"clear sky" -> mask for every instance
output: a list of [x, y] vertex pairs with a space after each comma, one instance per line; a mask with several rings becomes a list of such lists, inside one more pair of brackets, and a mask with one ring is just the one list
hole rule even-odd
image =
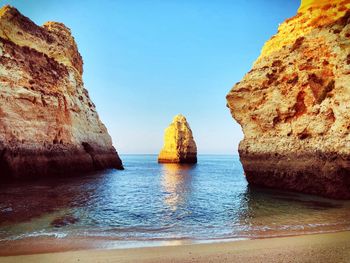
[[24, 14], [40, 25], [47, 21], [55, 21], [62, 22], [71, 29], [84, 61], [84, 81], [102, 121], [107, 127], [115, 145], [119, 153], [158, 153], [163, 144], [163, 132], [176, 114], [181, 113], [187, 117], [196, 140], [199, 153], [236, 153], [242, 134], [240, 126], [233, 120], [226, 105], [225, 97], [233, 85], [243, 77], [259, 54], [264, 42], [277, 32], [277, 26], [287, 18], [295, 15], [299, 4], [298, 0], [220, 0], [127, 0], [121, 1], [55, 0], [1, 0], [2, 5], [9, 4], [16, 7]]

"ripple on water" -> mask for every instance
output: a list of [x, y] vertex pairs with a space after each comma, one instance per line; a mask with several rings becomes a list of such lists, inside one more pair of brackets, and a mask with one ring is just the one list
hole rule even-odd
[[[116, 240], [217, 240], [229, 238], [251, 238], [325, 232], [350, 229], [350, 203], [346, 201], [337, 201], [294, 193], [248, 187], [238, 156], [201, 155], [197, 165], [158, 164], [156, 155], [127, 155], [123, 157], [126, 170], [122, 171], [108, 171], [90, 174], [80, 177], [21, 183], [11, 183], [0, 186], [0, 240], [22, 239], [26, 237], [49, 236], [61, 237], [72, 236], [85, 236], [109, 238]], [[51, 223], [63, 218], [75, 218], [66, 224], [59, 225]]]

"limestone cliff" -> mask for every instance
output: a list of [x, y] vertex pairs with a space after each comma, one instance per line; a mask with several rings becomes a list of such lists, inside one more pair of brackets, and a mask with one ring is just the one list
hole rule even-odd
[[260, 56], [242, 80], [234, 86], [227, 96], [227, 102], [233, 116], [243, 128], [244, 139], [239, 146], [240, 157], [249, 183], [254, 184], [315, 194], [336, 198], [350, 198], [350, 40], [350, 1], [340, 0], [303, 0], [296, 16], [286, 20], [279, 28], [277, 33], [265, 45]]
[[178, 115], [174, 117], [173, 121], [170, 125], [165, 131], [164, 140], [164, 145], [158, 157], [158, 163], [197, 163], [197, 149], [196, 144], [193, 138], [192, 132], [188, 123], [185, 117], [181, 115]]
[[73, 172], [79, 172], [107, 168], [122, 168], [122, 164], [114, 148], [110, 137], [105, 127], [99, 119], [95, 106], [92, 102], [82, 80], [83, 62], [71, 33], [69, 29], [60, 23], [48, 22], [41, 27], [36, 25], [29, 19], [20, 14], [17, 9], [6, 5], [0, 11], [0, 179], [13, 178], [23, 178], [54, 175]]

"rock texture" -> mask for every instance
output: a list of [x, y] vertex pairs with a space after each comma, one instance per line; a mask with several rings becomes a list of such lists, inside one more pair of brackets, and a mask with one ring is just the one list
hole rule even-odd
[[53, 176], [61, 174], [88, 171], [106, 168], [122, 168], [122, 164], [114, 148], [110, 137], [105, 127], [99, 119], [95, 106], [90, 99], [82, 80], [83, 62], [71, 33], [69, 29], [60, 23], [48, 22], [41, 27], [36, 25], [29, 19], [20, 14], [17, 9], [6, 5], [0, 11], [0, 179], [17, 178], [25, 178], [43, 176]]
[[276, 188], [293, 190], [335, 198], [350, 198], [350, 52], [350, 1], [340, 0], [303, 0], [296, 16], [289, 19], [279, 26], [278, 33], [267, 42], [250, 72], [245, 75], [241, 82], [237, 83], [227, 96], [227, 102], [233, 116], [243, 128], [244, 139], [239, 146], [239, 154], [249, 183]]
[[158, 163], [197, 163], [197, 149], [196, 144], [193, 138], [192, 132], [188, 123], [185, 117], [181, 115], [178, 115], [174, 117], [173, 121], [170, 125], [165, 131], [164, 140], [164, 145], [158, 157]]

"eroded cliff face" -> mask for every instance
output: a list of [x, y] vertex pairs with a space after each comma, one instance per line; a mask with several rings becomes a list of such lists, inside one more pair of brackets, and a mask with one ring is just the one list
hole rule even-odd
[[183, 115], [176, 115], [168, 128], [166, 128], [164, 138], [164, 145], [158, 157], [158, 162], [163, 163], [197, 163], [197, 149], [196, 144], [193, 138], [192, 132], [188, 123], [186, 119]]
[[41, 27], [36, 25], [29, 19], [20, 14], [17, 9], [6, 5], [0, 11], [0, 179], [13, 178], [23, 178], [55, 175], [73, 172], [80, 172], [108, 168], [122, 169], [122, 164], [114, 148], [110, 137], [105, 127], [99, 119], [96, 109], [84, 87], [82, 79], [83, 67], [83, 62], [71, 33], [69, 29], [60, 23], [48, 22]]
[[308, 0], [302, 2], [297, 14], [280, 25], [277, 35], [273, 36], [265, 45], [260, 56], [254, 64], [252, 70], [244, 76], [241, 82], [237, 83], [227, 96], [227, 102], [233, 116], [243, 128], [244, 139], [239, 146], [240, 157], [249, 183], [283, 189], [287, 189], [337, 198], [350, 198], [350, 40], [350, 1], [338, 0], [322, 1]]

